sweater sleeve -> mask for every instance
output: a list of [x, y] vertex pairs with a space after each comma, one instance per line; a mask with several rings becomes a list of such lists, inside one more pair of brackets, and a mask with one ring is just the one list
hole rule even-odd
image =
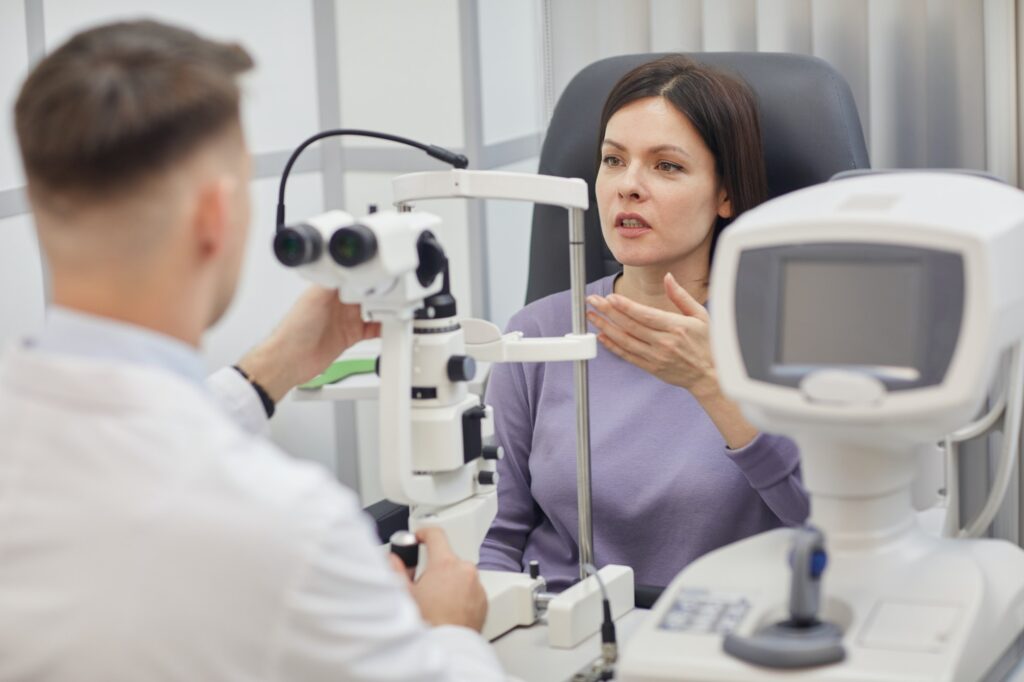
[[792, 440], [782, 436], [760, 433], [748, 445], [735, 450], [726, 448], [726, 453], [741, 470], [750, 484], [759, 494], [765, 503], [783, 523], [792, 526], [803, 524], [809, 514], [809, 496], [802, 483], [798, 448]]
[[498, 512], [481, 546], [479, 568], [522, 572], [523, 553], [529, 533], [538, 525], [540, 512], [533, 498], [528, 460], [532, 446], [533, 424], [526, 386], [524, 367], [520, 362], [494, 365], [487, 389], [486, 400], [494, 408], [496, 436], [506, 455], [498, 463]]

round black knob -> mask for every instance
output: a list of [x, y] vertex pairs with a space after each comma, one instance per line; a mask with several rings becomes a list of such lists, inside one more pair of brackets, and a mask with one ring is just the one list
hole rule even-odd
[[374, 373], [379, 377], [381, 373], [381, 356], [377, 356], [375, 360]]
[[537, 579], [540, 575], [540, 571], [539, 562], [536, 560], [531, 560], [528, 565], [529, 574], [532, 579]]
[[355, 224], [335, 231], [331, 237], [329, 244], [329, 251], [332, 258], [335, 262], [344, 267], [354, 267], [372, 259], [377, 254], [377, 241], [373, 231], [363, 225]]
[[295, 267], [316, 261], [322, 254], [322, 239], [319, 231], [307, 224], [300, 224], [295, 226], [285, 227], [276, 232], [273, 242], [273, 247], [275, 255], [280, 262], [287, 267]]
[[418, 561], [419, 542], [414, 533], [407, 530], [401, 530], [394, 532], [390, 538], [390, 551], [399, 557], [399, 558], [407, 568], [415, 568]]
[[449, 358], [447, 365], [447, 374], [450, 381], [455, 382], [463, 382], [470, 381], [475, 375], [476, 369], [475, 360], [468, 356], [456, 355]]
[[505, 453], [501, 445], [484, 445], [482, 449], [482, 457], [486, 460], [499, 460], [503, 458]]
[[478, 476], [478, 482], [482, 485], [497, 485], [499, 478], [498, 474], [496, 472], [488, 471], [481, 471]]
[[377, 204], [372, 203], [368, 205], [368, 214], [373, 214], [377, 213], [378, 209], [378, 208]]

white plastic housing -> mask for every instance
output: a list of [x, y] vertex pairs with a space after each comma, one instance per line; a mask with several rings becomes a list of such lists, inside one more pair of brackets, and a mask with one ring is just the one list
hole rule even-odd
[[[934, 440], [966, 423], [975, 415], [985, 395], [1000, 353], [1024, 334], [1024, 201], [1024, 192], [988, 179], [963, 175], [921, 172], [862, 176], [814, 186], [777, 198], [742, 215], [723, 235], [717, 247], [711, 285], [715, 311], [711, 319], [711, 339], [722, 391], [738, 402], [753, 424], [776, 433], [820, 433], [824, 438], [908, 446]], [[965, 286], [964, 312], [959, 339], [944, 381], [936, 386], [886, 393], [876, 400], [844, 405], [809, 401], [796, 389], [755, 380], [747, 374], [736, 331], [735, 286], [740, 256], [746, 249], [823, 242], [856, 242], [942, 249], [963, 255]]]
[[[549, 645], [556, 648], [572, 648], [599, 630], [602, 620], [602, 591], [596, 578], [592, 575], [562, 592], [549, 603], [547, 613]], [[608, 564], [598, 571], [607, 591], [613, 619], [617, 620], [634, 607], [634, 573], [631, 567]]]
[[412, 202], [418, 200], [459, 197], [531, 201], [535, 203], [582, 209], [588, 208], [589, 202], [586, 182], [580, 179], [521, 173], [457, 169], [445, 171], [419, 172], [396, 177], [392, 183], [395, 204]]
[[[315, 262], [294, 268], [300, 275], [322, 286], [339, 289], [341, 300], [350, 303], [361, 303], [369, 317], [376, 318], [378, 311], [392, 311], [398, 308], [412, 310], [427, 296], [440, 290], [443, 281], [440, 275], [426, 287], [420, 284], [415, 273], [419, 263], [417, 242], [423, 232], [440, 225], [440, 219], [432, 214], [422, 212], [401, 214], [394, 211], [382, 211], [355, 219], [351, 214], [338, 210], [333, 210], [305, 219], [305, 223], [315, 228], [322, 235], [323, 253]], [[377, 242], [376, 254], [366, 262], [353, 267], [344, 267], [336, 263], [328, 252], [328, 245], [336, 230], [355, 225], [363, 225], [371, 230]]]

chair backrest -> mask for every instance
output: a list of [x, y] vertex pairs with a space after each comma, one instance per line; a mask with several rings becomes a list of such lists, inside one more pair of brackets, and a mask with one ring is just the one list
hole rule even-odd
[[[852, 94], [844, 78], [824, 61], [811, 56], [777, 53], [721, 53], [689, 53], [693, 59], [738, 74], [750, 85], [758, 97], [770, 198], [827, 180], [838, 172], [869, 167], [866, 145]], [[620, 268], [602, 238], [594, 193], [600, 114], [606, 97], [616, 82], [631, 69], [662, 54], [639, 54], [611, 57], [591, 64], [574, 77], [561, 96], [554, 111], [541, 152], [539, 173], [585, 179], [590, 189], [590, 207], [586, 213], [586, 269], [588, 282], [615, 272]], [[534, 208], [531, 239], [527, 302], [569, 288], [568, 240], [565, 209], [539, 205]]]

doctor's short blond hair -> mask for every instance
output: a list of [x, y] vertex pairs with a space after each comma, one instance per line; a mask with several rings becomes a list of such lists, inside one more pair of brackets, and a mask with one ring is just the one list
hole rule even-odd
[[54, 198], [76, 202], [118, 198], [198, 148], [201, 144], [239, 122], [240, 96], [237, 76], [253, 67], [253, 59], [240, 45], [209, 40], [188, 30], [152, 21], [136, 21], [104, 25], [78, 33], [38, 63], [23, 84], [15, 104], [15, 127], [31, 199], [45, 203]]

